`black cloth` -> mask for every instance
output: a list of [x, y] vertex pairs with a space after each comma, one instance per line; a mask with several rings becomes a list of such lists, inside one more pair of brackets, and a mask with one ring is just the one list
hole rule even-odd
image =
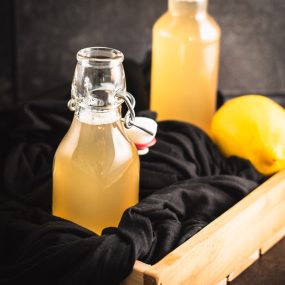
[[68, 221], [50, 215], [51, 203], [51, 172], [53, 155], [57, 145], [70, 124], [71, 114], [67, 111], [65, 101], [32, 101], [18, 111], [18, 125], [8, 135], [9, 147], [2, 154], [2, 189], [0, 231], [0, 284], [16, 284], [24, 282], [31, 284], [116, 284], [129, 274], [136, 259], [153, 264], [209, 223], [251, 191], [264, 179], [247, 161], [234, 157], [226, 159], [222, 156], [206, 134], [199, 129], [189, 124], [172, 121], [160, 122], [158, 130], [158, 141], [149, 154], [141, 157], [141, 181], [140, 186], [141, 202], [125, 212], [118, 228], [105, 229], [102, 236], [98, 236], [86, 229]]
[[[1, 191], [0, 200], [0, 284], [103, 284], [117, 284], [131, 272], [134, 262], [138, 259], [150, 264], [154, 263], [192, 236], [242, 198], [265, 179], [252, 166], [248, 161], [233, 157], [227, 159], [222, 156], [206, 134], [194, 126], [182, 122], [168, 121], [159, 123], [156, 146], [152, 147], [149, 154], [141, 157], [140, 190], [140, 203], [125, 211], [118, 228], [106, 228], [101, 237], [82, 227], [51, 215], [51, 175], [53, 155], [58, 144], [70, 125], [72, 113], [68, 111], [66, 105], [67, 97], [62, 96], [63, 100], [53, 99], [32, 101], [6, 112], [0, 112], [0, 129], [1, 133], [0, 150]], [[137, 88], [146, 82], [141, 77], [145, 71], [136, 69], [137, 79], [133, 77], [132, 86]], [[141, 100], [143, 109], [148, 99]], [[54, 98], [57, 96], [47, 95], [45, 97]], [[142, 96], [149, 92], [141, 91]], [[152, 115], [148, 111], [143, 115]]]

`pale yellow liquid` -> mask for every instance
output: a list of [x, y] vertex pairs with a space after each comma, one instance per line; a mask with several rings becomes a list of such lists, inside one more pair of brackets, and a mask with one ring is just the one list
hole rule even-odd
[[59, 146], [56, 152], [54, 161], [53, 184], [53, 214], [60, 217], [70, 220], [91, 230], [99, 234], [106, 227], [117, 226], [124, 211], [138, 202], [139, 182], [139, 161], [136, 149], [128, 140], [119, 121], [110, 124], [100, 125], [91, 125], [81, 122], [74, 118], [70, 129]]
[[163, 120], [170, 119], [186, 121], [194, 124], [208, 131], [211, 119], [216, 107], [216, 100], [218, 68], [220, 29], [213, 19], [208, 16], [196, 19], [193, 15], [191, 11], [181, 16], [173, 16], [168, 12], [159, 19], [154, 26], [153, 31], [152, 66], [151, 91], [151, 109], [158, 112], [158, 119]]

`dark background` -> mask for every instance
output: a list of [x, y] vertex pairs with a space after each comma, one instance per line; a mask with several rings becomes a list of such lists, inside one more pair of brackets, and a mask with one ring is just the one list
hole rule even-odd
[[[110, 1], [102, 0], [1, 0], [0, 5], [0, 31], [1, 35], [0, 52], [0, 109], [31, 98], [45, 96], [45, 92], [54, 90], [70, 84], [76, 62], [75, 55], [79, 49], [89, 46], [110, 46], [121, 50], [127, 58], [133, 59], [139, 63], [143, 61], [147, 51], [151, 48], [151, 29], [154, 22], [167, 8], [167, 0], [114, 0]], [[256, 92], [270, 96], [284, 104], [285, 87], [285, 0], [260, 0], [256, 1], [242, 0], [211, 0], [209, 9], [222, 28], [222, 43], [219, 88], [225, 96], [234, 96], [252, 92]]]

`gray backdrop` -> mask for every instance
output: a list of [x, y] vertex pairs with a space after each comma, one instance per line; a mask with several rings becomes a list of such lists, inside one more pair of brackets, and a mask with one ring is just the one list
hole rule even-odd
[[[86, 46], [110, 46], [121, 50], [127, 58], [131, 58], [139, 62], [143, 60], [146, 53], [151, 47], [151, 29], [154, 22], [167, 8], [167, 0], [48, 0], [44, 1], [36, 0], [0, 0], [1, 33], [0, 52], [0, 109], [14, 102], [41, 95], [44, 91], [51, 90], [70, 82], [76, 62], [75, 55], [76, 51]], [[219, 87], [226, 96], [233, 96], [251, 92], [257, 92], [272, 96], [282, 101], [285, 94], [285, 0], [210, 0], [210, 12], [222, 27], [222, 43]]]

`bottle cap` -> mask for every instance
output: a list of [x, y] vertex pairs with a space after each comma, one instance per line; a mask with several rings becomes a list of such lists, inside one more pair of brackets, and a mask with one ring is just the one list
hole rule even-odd
[[156, 142], [156, 138], [155, 137], [157, 130], [157, 123], [153, 120], [149, 118], [143, 117], [135, 117], [135, 120], [131, 122], [131, 123], [133, 127], [128, 129], [128, 128], [125, 129], [127, 134], [129, 138], [135, 145], [138, 151], [138, 154], [141, 155], [148, 153], [149, 149], [149, 147], [153, 146]]

